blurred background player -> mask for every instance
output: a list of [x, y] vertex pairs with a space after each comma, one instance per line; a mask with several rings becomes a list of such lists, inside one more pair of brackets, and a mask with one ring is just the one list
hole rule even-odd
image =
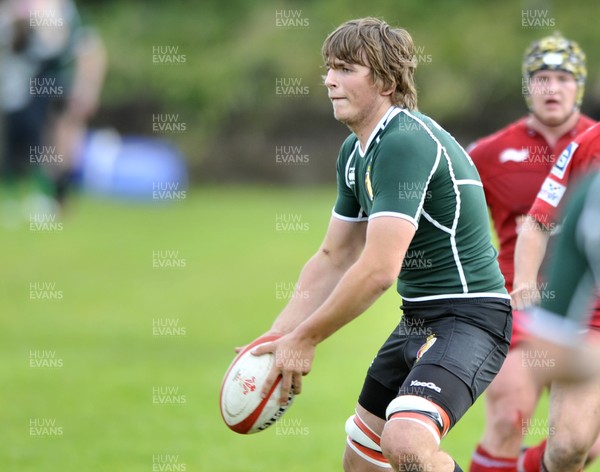
[[[558, 214], [565, 196], [574, 185], [588, 172], [600, 165], [600, 123], [579, 136], [564, 150], [544, 182], [530, 210], [518, 238], [515, 250], [515, 273], [512, 296], [514, 305], [522, 310], [537, 301], [556, 296], [545, 284], [541, 294], [539, 288], [538, 273], [545, 255], [551, 231], [560, 221]], [[600, 379], [595, 378], [584, 385], [573, 385], [554, 382], [551, 387], [549, 427], [553, 434], [548, 437], [548, 442], [526, 450], [521, 460], [523, 470], [529, 472], [544, 470], [566, 472], [580, 470], [586, 462], [598, 455], [599, 446], [597, 438], [600, 431]], [[580, 316], [589, 319], [589, 341], [595, 344], [600, 343], [600, 300], [597, 305]], [[565, 273], [572, 271], [571, 261], [567, 260], [562, 262]], [[571, 218], [570, 213], [565, 213], [566, 222]]]
[[[72, 0], [6, 0], [0, 3], [0, 48], [0, 106], [3, 116], [2, 182], [8, 185], [11, 203], [7, 209], [13, 212], [54, 212], [64, 205], [74, 160], [83, 143], [88, 121], [97, 108], [106, 67], [105, 51], [99, 36], [91, 29], [83, 26], [75, 5]], [[19, 183], [30, 178], [34, 178], [34, 193], [26, 201], [23, 210], [18, 202]]]
[[[600, 171], [594, 170], [586, 175], [571, 193], [562, 214], [565, 218], [556, 242], [553, 246], [546, 271], [547, 289], [555, 295], [541, 298], [539, 305], [533, 306], [527, 309], [528, 321], [527, 326], [532, 336], [528, 341], [531, 345], [550, 350], [552, 357], [556, 359], [558, 369], [538, 371], [540, 375], [571, 382], [586, 382], [591, 377], [598, 376], [598, 359], [600, 355], [596, 345], [589, 345], [583, 333], [586, 323], [593, 312], [594, 304], [600, 291], [600, 231], [597, 226], [600, 219]], [[548, 442], [547, 453], [552, 453], [552, 442]], [[599, 139], [600, 128], [596, 128], [595, 139]], [[547, 466], [546, 470], [555, 470]]]
[[[585, 55], [577, 44], [556, 33], [532, 43], [525, 52], [523, 63], [523, 90], [529, 110], [529, 114], [488, 137], [478, 140], [470, 150], [470, 154], [480, 173], [499, 244], [499, 262], [509, 291], [513, 289], [514, 249], [520, 227], [542, 183], [553, 165], [556, 158], [572, 139], [595, 122], [580, 112], [587, 72]], [[515, 472], [527, 422], [534, 411], [544, 385], [539, 384], [522, 360], [524, 332], [523, 314], [515, 310], [511, 349], [501, 370], [486, 392], [486, 422], [484, 434], [473, 456], [470, 472]]]

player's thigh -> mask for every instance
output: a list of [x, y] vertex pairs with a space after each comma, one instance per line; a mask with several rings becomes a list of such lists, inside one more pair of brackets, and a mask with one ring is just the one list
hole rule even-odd
[[435, 331], [434, 343], [427, 349], [419, 349], [418, 359], [400, 389], [399, 394], [424, 396], [443, 408], [449, 415], [452, 427], [459, 420], [482, 392], [487, 388], [502, 366], [508, 351], [509, 339], [494, 335], [485, 330], [466, 321], [463, 316], [441, 320]]
[[528, 417], [532, 415], [540, 395], [544, 387], [533, 373], [532, 369], [527, 365], [528, 353], [524, 345], [520, 344], [510, 350], [500, 370], [486, 391], [486, 401], [489, 409], [493, 414], [496, 410], [501, 415], [506, 415], [508, 410], [519, 409], [523, 417]]
[[386, 419], [386, 409], [389, 404], [398, 394], [400, 388], [410, 371], [411, 366], [406, 359], [406, 352], [414, 349], [427, 340], [426, 336], [414, 338], [404, 335], [406, 321], [403, 317], [400, 323], [390, 334], [379, 350], [375, 358], [369, 367], [358, 400], [360, 406], [383, 421]]

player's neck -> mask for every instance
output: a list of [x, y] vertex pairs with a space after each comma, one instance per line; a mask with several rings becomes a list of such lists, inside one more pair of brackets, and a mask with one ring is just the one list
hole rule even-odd
[[535, 114], [531, 113], [526, 121], [529, 128], [537, 132], [543, 136], [551, 148], [554, 148], [559, 139], [568, 132], [575, 128], [581, 115], [580, 110], [575, 110], [564, 122], [554, 126], [550, 126], [543, 123]]
[[357, 137], [360, 143], [360, 148], [362, 153], [366, 152], [369, 139], [373, 132], [380, 122], [388, 112], [393, 105], [390, 103], [385, 103], [380, 106], [372, 113], [356, 124], [348, 125], [351, 130]]

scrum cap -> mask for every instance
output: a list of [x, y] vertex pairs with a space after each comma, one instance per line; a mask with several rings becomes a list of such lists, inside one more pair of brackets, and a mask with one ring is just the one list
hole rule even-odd
[[[522, 67], [524, 83], [528, 83], [528, 81], [535, 72], [542, 70], [558, 70], [571, 73], [574, 77], [577, 83], [577, 88], [576, 105], [580, 108], [583, 98], [587, 71], [585, 54], [576, 42], [565, 38], [557, 31], [553, 35], [545, 37], [530, 44], [525, 52]], [[529, 95], [526, 95], [526, 100], [529, 107], [531, 107], [531, 100]]]

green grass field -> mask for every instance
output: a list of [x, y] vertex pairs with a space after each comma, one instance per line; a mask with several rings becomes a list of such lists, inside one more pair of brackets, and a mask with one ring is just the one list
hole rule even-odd
[[[140, 471], [173, 470], [230, 472], [237, 471], [341, 471], [345, 419], [352, 413], [365, 371], [381, 342], [399, 321], [399, 299], [392, 289], [368, 312], [318, 347], [312, 373], [304, 380], [304, 391], [284, 417], [285, 423], [257, 435], [241, 436], [226, 429], [217, 410], [220, 381], [233, 356], [233, 347], [246, 343], [267, 329], [288, 296], [303, 262], [315, 251], [325, 230], [335, 189], [284, 190], [264, 188], [212, 188], [193, 190], [182, 200], [155, 206], [78, 198], [60, 225], [35, 231], [27, 224], [13, 230], [0, 229], [3, 251], [1, 269], [2, 329], [0, 333], [0, 370], [3, 374], [0, 402], [0, 471]], [[483, 426], [481, 400], [442, 443], [465, 469]], [[294, 225], [277, 225], [277, 221], [294, 221]]]

